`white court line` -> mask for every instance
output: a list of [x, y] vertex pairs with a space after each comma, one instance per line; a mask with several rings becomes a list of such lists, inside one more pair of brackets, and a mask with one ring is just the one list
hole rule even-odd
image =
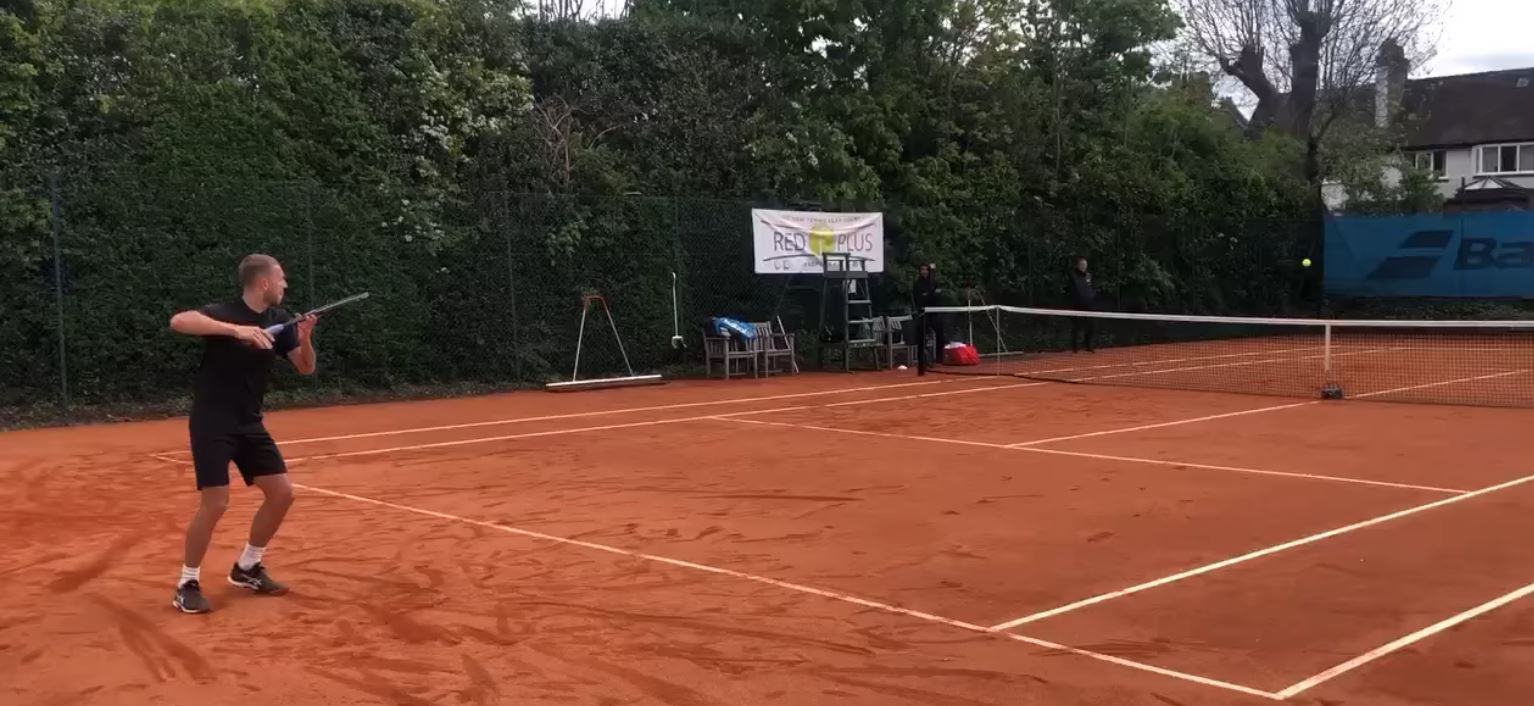
[[1317, 404], [1320, 401], [1306, 401], [1219, 414], [1166, 422], [1064, 436], [1011, 444], [1007, 447], [1020, 449], [1039, 445], [1081, 439], [1164, 428], [1215, 420], [1296, 408]]
[[[499, 531], [518, 536], [729, 577], [832, 600], [882, 612], [912, 618], [978, 633], [991, 633], [988, 629], [977, 624], [904, 608], [856, 596], [729, 569], [538, 532], [311, 486], [295, 484], [296, 488], [319, 494]], [[1188, 673], [1181, 672], [1013, 633], [1007, 633], [1005, 637], [1020, 642], [1206, 686], [1219, 688], [1273, 700], [1282, 700], [1275, 693]]]
[[[286, 446], [397, 435], [434, 432], [543, 421], [552, 421], [656, 411], [759, 402], [856, 393], [909, 387], [960, 383], [964, 380], [945, 379], [883, 385], [877, 385], [776, 395], [681, 403], [525, 417], [510, 418], [444, 425], [408, 428], [289, 440], [282, 441], [281, 446]], [[186, 451], [164, 452], [185, 455]]]
[[720, 415], [709, 415], [572, 428], [438, 442], [319, 455], [292, 459], [289, 463], [378, 455], [404, 451], [444, 448], [493, 442], [632, 428], [683, 423], [715, 418], [749, 414], [765, 414], [814, 408], [809, 406], [795, 406], [774, 409], [737, 412]]
[[1010, 639], [1052, 650], [1061, 651], [1118, 665], [1191, 682], [1207, 686], [1219, 688], [1277, 701], [1281, 701], [1285, 698], [1279, 694], [1228, 682], [1177, 671], [1059, 644], [1021, 634], [1008, 632], [1001, 634]]
[[[1262, 355], [1270, 355], [1320, 350], [1316, 345], [1297, 348], [1281, 349], [1225, 354], [1144, 361], [1099, 364], [1090, 366], [1081, 366], [1049, 370], [1027, 371], [1023, 374], [1049, 374], [1118, 368], [1180, 363], [1205, 360], [1214, 360]], [[1017, 355], [1031, 355], [1020, 351]]]
[[1113, 461], [1270, 476], [1425, 491], [1448, 494], [1462, 494], [1470, 491], [1411, 484], [1315, 474], [1266, 470], [1165, 460], [1014, 446], [987, 442], [829, 427], [806, 424], [777, 422], [721, 416], [714, 416], [706, 419], [740, 423], [914, 441], [920, 441], [981, 447], [1009, 451], [1050, 454]]
[[[1286, 404], [1174, 421], [1029, 441], [1010, 445], [1013, 448], [1024, 448], [1060, 442], [1157, 429], [1215, 420], [1316, 405], [1324, 403], [1318, 399], [1304, 402]], [[1352, 398], [1367, 398], [1403, 392], [1485, 380], [1518, 374], [1529, 371], [1509, 371], [1416, 385], [1353, 395]]]
[[[1295, 362], [1324, 359], [1326, 355], [1320, 355], [1277, 358], [1202, 366], [1194, 366], [1090, 377], [1079, 380], [1079, 382], [1115, 379], [1125, 377], [1141, 376], [1232, 367], [1239, 367], [1275, 363]], [[1396, 348], [1376, 348], [1365, 350], [1331, 354], [1332, 358], [1355, 355], [1364, 355], [1378, 353], [1396, 352]]]
[[1022, 447], [1015, 447], [1011, 450], [1095, 459], [1222, 471], [1250, 474], [1289, 477], [1424, 491], [1455, 495], [1467, 493], [1467, 490], [1335, 476], [1266, 470], [1239, 467], [1193, 463], [1136, 457], [1130, 457], [1042, 448]]
[[1391, 389], [1355, 395], [1356, 398], [1365, 398], [1416, 390], [1498, 378], [1530, 372], [1526, 370], [1515, 370], [1439, 382]]
[[[827, 396], [912, 387], [964, 383], [964, 379], [943, 379], [937, 380], [855, 387], [797, 393], [693, 402], [525, 417], [389, 430], [287, 440], [281, 442], [285, 447], [305, 444], [474, 428], [532, 422], [561, 420], [657, 411]], [[1152, 365], [1313, 350], [1313, 347], [1246, 353], [1199, 356], [1118, 364], [1073, 367], [1042, 371], [1034, 374], [1048, 374], [1134, 366]], [[977, 391], [1031, 386], [1044, 383], [1030, 383], [1016, 386], [984, 386], [970, 389]], [[837, 406], [910, 398], [902, 397], [858, 402], [837, 403]], [[180, 450], [171, 450], [163, 453], [185, 456], [188, 452]]]
[[[401, 447], [370, 448], [366, 450], [306, 456], [288, 460], [288, 464], [298, 464], [307, 460], [348, 459], [355, 456], [377, 456], [398, 451], [414, 451], [426, 448], [447, 448], [517, 439], [536, 439], [543, 436], [561, 436], [599, 431], [623, 430], [640, 427], [657, 427], [664, 424], [678, 424], [751, 414], [772, 414], [781, 411], [815, 410], [820, 405], [798, 405], [798, 407], [780, 407], [769, 410], [744, 410], [721, 414], [709, 414], [671, 419], [649, 419], [645, 421], [622, 424], [604, 424], [597, 427], [579, 427], [545, 431], [528, 431], [528, 433], [473, 437], [469, 439], [456, 439], [434, 444], [412, 444]], [[1028, 382], [1028, 384], [1006, 385], [988, 385], [948, 391], [943, 393], [906, 394], [897, 398], [861, 399], [851, 402], [838, 402], [842, 405], [854, 404], [865, 405], [877, 402], [893, 402], [902, 399], [938, 398], [947, 394], [965, 394], [1038, 385], [1048, 385], [1048, 382]]]
[[994, 631], [1006, 630], [1083, 608], [1173, 583], [1326, 539], [1496, 492], [1534, 481], [1534, 474], [1489, 487], [1428, 503], [1251, 552], [1176, 574], [1096, 596], [994, 625], [990, 629]]
[[1287, 699], [1323, 683], [1419, 641], [1437, 634], [1534, 593], [1534, 583], [1398, 639], [1299, 682], [1276, 693], [1282, 699]]
[[884, 402], [949, 396], [1000, 390], [1024, 388], [1051, 385], [1047, 382], [1030, 382], [1011, 384], [986, 386], [973, 388], [967, 388], [963, 390], [892, 397], [850, 401], [826, 404], [820, 406], [828, 408], [863, 405]]

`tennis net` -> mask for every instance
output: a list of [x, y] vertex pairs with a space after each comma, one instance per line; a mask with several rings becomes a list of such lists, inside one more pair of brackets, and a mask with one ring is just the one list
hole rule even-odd
[[973, 344], [980, 355], [979, 365], [930, 365], [929, 373], [1006, 376], [1058, 382], [1289, 396], [1488, 406], [1534, 407], [1534, 321], [1421, 321], [1343, 320], [1188, 316], [1069, 311], [992, 305], [930, 308], [929, 315], [944, 328], [947, 340]]

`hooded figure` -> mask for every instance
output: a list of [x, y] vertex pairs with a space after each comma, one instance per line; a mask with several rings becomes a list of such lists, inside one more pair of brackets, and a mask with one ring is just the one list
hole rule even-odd
[[913, 285], [914, 310], [919, 320], [918, 335], [919, 373], [924, 374], [928, 366], [926, 342], [929, 330], [934, 335], [939, 358], [948, 342], [942, 314], [929, 314], [925, 311], [930, 307], [941, 306], [942, 289], [936, 279], [935, 264], [923, 264], [919, 266], [917, 278]]
[[[1093, 311], [1096, 303], [1096, 293], [1086, 257], [1079, 256], [1074, 259], [1074, 265], [1069, 273], [1070, 283], [1069, 292], [1073, 308], [1082, 311]], [[1093, 344], [1094, 322], [1091, 317], [1072, 317], [1071, 343], [1072, 351], [1077, 353], [1083, 347], [1089, 352], [1095, 352]]]

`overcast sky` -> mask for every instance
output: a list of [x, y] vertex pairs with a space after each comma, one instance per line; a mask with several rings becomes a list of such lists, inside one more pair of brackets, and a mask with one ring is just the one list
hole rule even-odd
[[[1413, 70], [1413, 76], [1440, 76], [1499, 69], [1534, 67], [1534, 0], [1441, 0], [1448, 5], [1442, 25], [1436, 58], [1426, 65]], [[618, 11], [623, 5], [625, 0], [586, 0], [593, 4], [599, 2], [612, 11]]]
[[1440, 76], [1498, 69], [1534, 67], [1534, 0], [1450, 0], [1453, 4], [1447, 9], [1436, 58], [1418, 71], [1413, 71], [1413, 75]]

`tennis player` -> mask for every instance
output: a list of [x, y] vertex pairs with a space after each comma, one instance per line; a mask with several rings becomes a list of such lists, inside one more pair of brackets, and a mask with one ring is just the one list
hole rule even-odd
[[303, 375], [314, 373], [317, 359], [311, 336], [318, 320], [310, 316], [272, 336], [264, 328], [291, 321], [291, 313], [279, 308], [287, 286], [282, 266], [270, 255], [252, 254], [239, 263], [238, 275], [243, 291], [239, 298], [176, 314], [169, 323], [175, 332], [204, 339], [203, 355], [195, 381], [189, 432], [200, 504], [185, 537], [185, 561], [172, 605], [186, 613], [205, 613], [213, 609], [201, 590], [200, 568], [215, 529], [229, 503], [229, 464], [234, 462], [247, 486], [256, 485], [265, 498], [252, 523], [248, 544], [227, 577], [231, 584], [262, 594], [281, 595], [288, 589], [269, 575], [262, 562], [265, 549], [277, 531], [295, 496], [281, 452], [263, 425], [262, 405], [273, 362], [279, 356], [286, 357]]

